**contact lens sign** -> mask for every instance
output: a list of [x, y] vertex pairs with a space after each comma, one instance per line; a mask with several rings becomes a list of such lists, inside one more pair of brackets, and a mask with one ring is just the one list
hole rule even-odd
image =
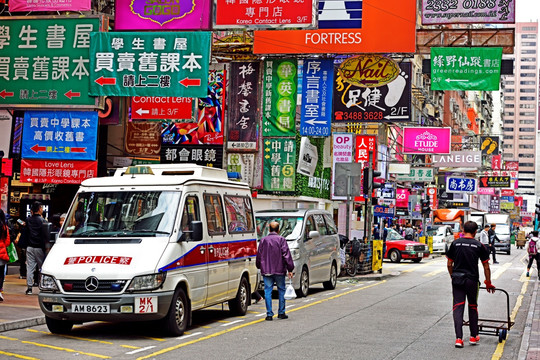
[[272, 59], [264, 61], [264, 85], [263, 89], [264, 93], [263, 106], [263, 136], [295, 136], [295, 123], [296, 109], [297, 87], [298, 80], [297, 75], [297, 59]]

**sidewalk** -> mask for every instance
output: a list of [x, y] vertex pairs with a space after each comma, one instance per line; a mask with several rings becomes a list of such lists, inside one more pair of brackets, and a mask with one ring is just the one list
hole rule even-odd
[[33, 295], [24, 295], [27, 288], [26, 283], [26, 279], [19, 279], [19, 266], [8, 266], [8, 274], [5, 279], [4, 284], [4, 301], [0, 303], [0, 332], [28, 327], [46, 323], [45, 322], [44, 316], [40, 309], [38, 302], [38, 297], [39, 289], [36, 287], [33, 288]]

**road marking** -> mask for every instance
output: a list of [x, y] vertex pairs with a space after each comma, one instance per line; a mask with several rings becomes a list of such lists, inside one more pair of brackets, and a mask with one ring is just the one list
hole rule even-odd
[[1, 351], [0, 349], [0, 355], [5, 355], [7, 356], [14, 357], [27, 360], [39, 360], [38, 358], [30, 357], [13, 353]]
[[101, 344], [113, 345], [113, 343], [111, 342], [104, 341], [92, 339], [84, 338], [68, 335], [57, 334], [53, 334], [49, 332], [36, 330], [32, 329], [26, 329], [26, 331], [35, 333], [39, 333], [48, 335], [59, 336], [72, 339], [84, 341], [100, 343]]
[[332, 295], [336, 293], [334, 290], [333, 292], [331, 292], [327, 294], [324, 295], [327, 296]]
[[156, 346], [150, 346], [146, 347], [135, 350], [128, 352], [126, 352], [126, 354], [130, 355], [144, 351], [154, 348]]
[[445, 262], [438, 261], [436, 262], [429, 262], [421, 264], [421, 265], [419, 264], [414, 267], [411, 267], [405, 270], [402, 270], [403, 273], [406, 273], [418, 270], [426, 267], [432, 265], [441, 265]]
[[[137, 358], [137, 360], [142, 360], [155, 357], [171, 351], [179, 349], [186, 346], [217, 337], [239, 329], [253, 325], [265, 321], [264, 319], [259, 319], [246, 323], [227, 329], [199, 338], [180, 344], [167, 348], [160, 350], [142, 357]], [[374, 284], [368, 285], [362, 288], [357, 288], [343, 293], [337, 294], [331, 297], [322, 299], [299, 307], [291, 310], [290, 312], [294, 312], [303, 309], [325, 302], [353, 293], [386, 283], [388, 280], [383, 280]]]
[[229, 321], [225, 320], [217, 320], [217, 322], [224, 323], [229, 323]]
[[421, 276], [425, 277], [432, 277], [438, 275], [440, 273], [447, 271], [447, 269], [443, 268], [444, 269], [439, 269], [423, 275]]
[[232, 325], [236, 323], [242, 322], [245, 320], [242, 319], [238, 320], [237, 320], [220, 325], [223, 327]]
[[145, 338], [151, 340], [158, 341], [162, 342], [166, 340], [165, 339], [159, 338], [150, 337], [142, 336], [142, 338]]
[[260, 313], [256, 311], [252, 311], [248, 310], [247, 313], [254, 314], [258, 314]]
[[119, 345], [122, 347], [132, 349], [138, 349], [141, 347], [136, 346], [126, 345]]
[[290, 308], [296, 306], [293, 304], [289, 305], [287, 305], [286, 308]]
[[254, 316], [259, 317], [264, 316], [267, 314], [265, 313], [261, 313], [257, 315]]
[[491, 279], [494, 280], [498, 279], [511, 265], [512, 267], [512, 263], [506, 263], [501, 266], [492, 274]]
[[21, 343], [26, 344], [34, 345], [35, 346], [47, 348], [55, 350], [64, 351], [72, 353], [76, 353], [89, 356], [94, 357], [105, 359], [110, 359], [110, 357], [108, 356], [93, 353], [89, 353], [76, 350], [68, 348], [59, 347], [51, 345], [44, 344], [28, 341], [21, 341]]
[[13, 338], [5, 336], [0, 335], [0, 339], [11, 340], [15, 341], [19, 340], [17, 338]]
[[[517, 297], [515, 305], [510, 316], [510, 321], [514, 322], [517, 315], [518, 311], [522, 304], [523, 299], [528, 287], [529, 281], [525, 276], [524, 278], [524, 272], [520, 278], [523, 283], [521, 291], [519, 296]], [[492, 356], [492, 360], [500, 360], [503, 354], [506, 341], [506, 339], [498, 344], [496, 349]]]
[[195, 332], [197, 333], [193, 333], [186, 335], [184, 335], [176, 338], [179, 340], [183, 340], [190, 337], [196, 336], [202, 334], [202, 332]]

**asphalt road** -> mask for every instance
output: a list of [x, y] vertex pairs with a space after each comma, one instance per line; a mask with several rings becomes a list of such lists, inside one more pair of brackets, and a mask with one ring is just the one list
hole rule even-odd
[[[161, 337], [158, 330], [144, 323], [114, 324], [97, 322], [76, 326], [70, 335], [61, 336], [49, 334], [46, 325], [0, 333], [0, 359], [131, 359], [308, 359], [458, 359], [517, 359], [530, 300], [533, 281], [538, 281], [536, 269], [530, 279], [525, 277], [524, 250], [513, 250], [512, 255], [498, 255], [499, 264], [492, 266], [493, 283], [510, 294], [510, 314], [516, 324], [510, 330], [506, 341], [499, 343], [496, 336], [481, 335], [481, 343], [476, 346], [465, 345], [463, 349], [454, 348], [451, 287], [444, 257], [431, 258], [416, 264], [406, 261], [399, 264], [384, 263], [384, 267], [400, 275], [381, 281], [340, 280], [335, 291], [324, 291], [320, 285], [312, 288], [308, 297], [287, 302], [289, 319], [265, 321], [264, 301], [251, 306], [246, 317], [231, 317], [223, 305], [194, 313], [193, 325], [183, 337]], [[489, 294], [484, 289], [480, 294], [479, 305], [480, 319], [505, 320], [507, 316], [506, 299], [503, 293]], [[465, 328], [464, 333], [468, 339], [469, 331]]]

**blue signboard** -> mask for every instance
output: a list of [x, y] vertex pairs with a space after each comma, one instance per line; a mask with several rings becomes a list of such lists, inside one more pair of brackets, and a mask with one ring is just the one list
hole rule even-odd
[[501, 196], [500, 199], [501, 202], [509, 202], [514, 203], [514, 196]]
[[27, 111], [24, 116], [22, 150], [22, 158], [33, 159], [70, 160], [96, 160], [96, 153], [98, 122], [98, 117], [97, 112], [77, 111], [70, 112], [64, 111]]
[[463, 193], [476, 193], [477, 189], [478, 181], [476, 178], [449, 177], [448, 177], [447, 176], [446, 183], [446, 192]]
[[390, 207], [385, 205], [377, 205], [373, 206], [374, 216], [378, 217], [389, 218], [393, 218], [394, 216], [394, 207]]
[[334, 72], [332, 59], [309, 59], [304, 61], [302, 83], [302, 98], [301, 113], [300, 134], [303, 136], [331, 136], [332, 98], [332, 88]]
[[362, 29], [362, 8], [363, 0], [319, 0], [319, 11], [318, 24], [319, 29]]

